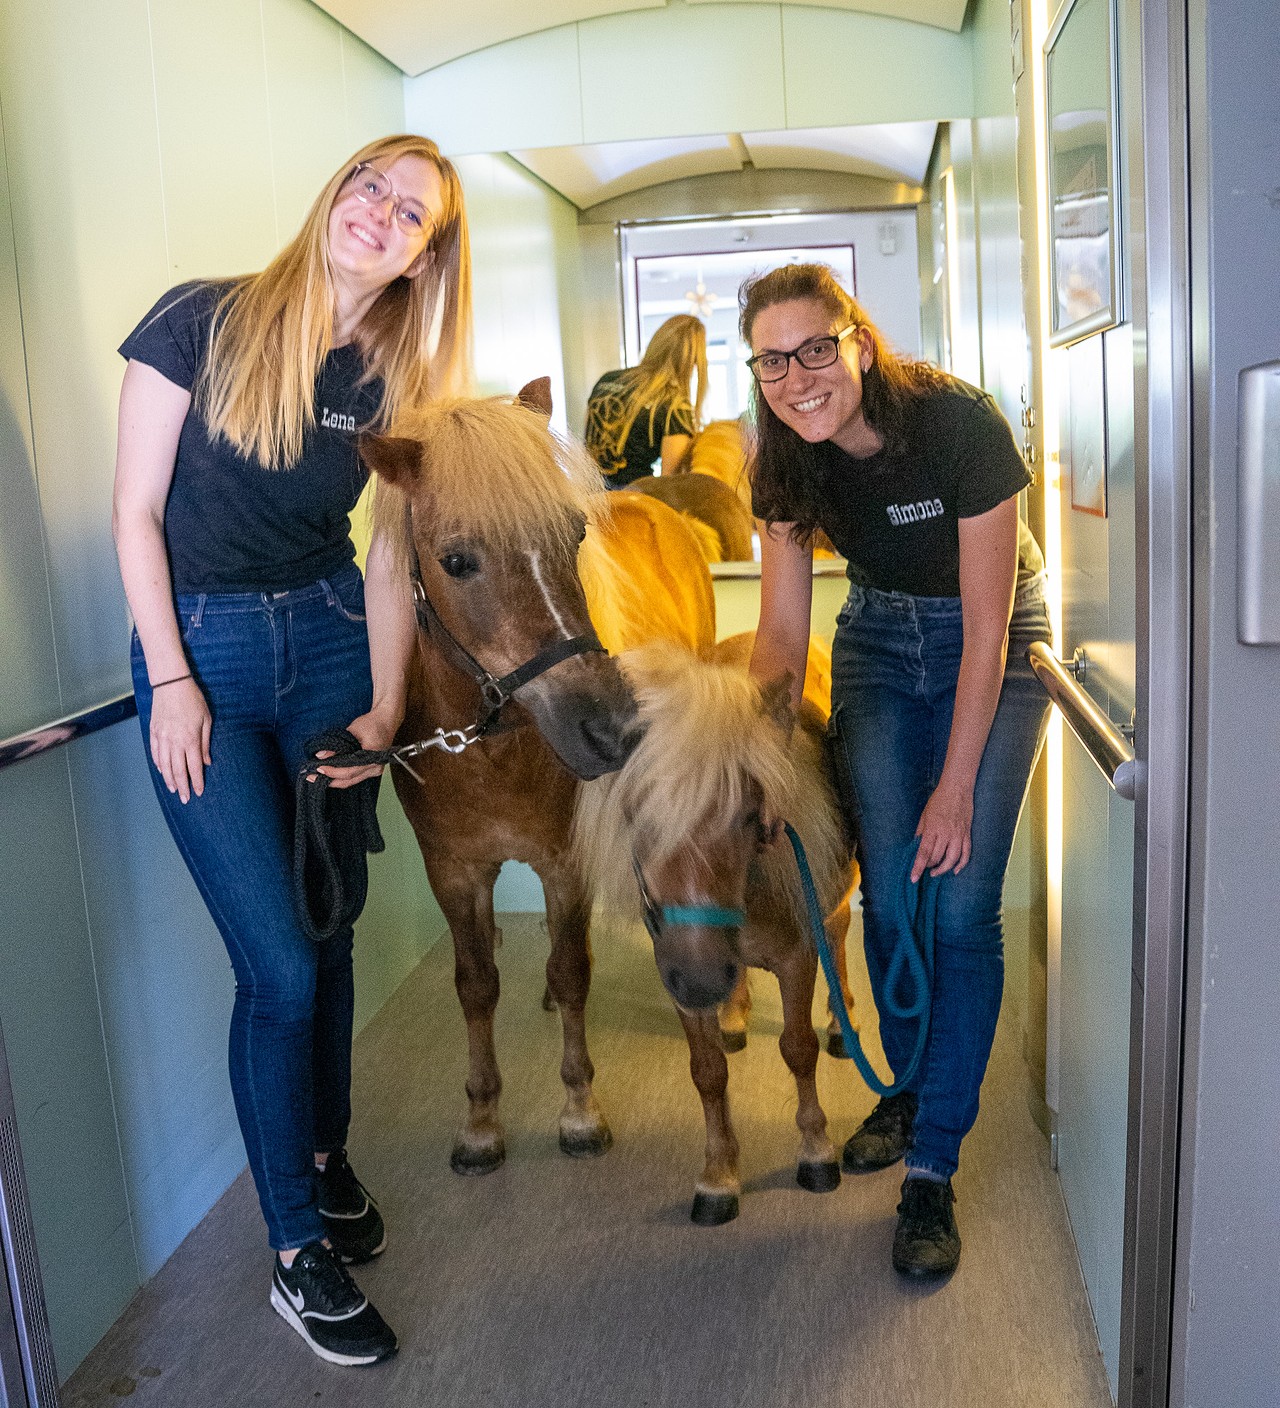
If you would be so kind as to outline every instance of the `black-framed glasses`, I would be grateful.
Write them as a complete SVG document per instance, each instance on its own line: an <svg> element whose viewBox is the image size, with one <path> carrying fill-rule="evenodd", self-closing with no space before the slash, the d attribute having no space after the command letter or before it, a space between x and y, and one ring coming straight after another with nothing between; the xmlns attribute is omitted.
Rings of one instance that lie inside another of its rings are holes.
<svg viewBox="0 0 1280 1408"><path fill-rule="evenodd" d="M354 168L349 183L356 197L365 204L378 205L390 200L394 218L404 232L411 235L431 231L426 210L417 200L399 195L387 176L369 163L361 163Z"/></svg>
<svg viewBox="0 0 1280 1408"><path fill-rule="evenodd" d="M838 357L840 343L860 325L853 323L836 333L812 338L790 352L767 350L752 357L745 362L758 382L769 383L783 380L788 372L790 363L793 358L807 370L819 370L834 363Z"/></svg>

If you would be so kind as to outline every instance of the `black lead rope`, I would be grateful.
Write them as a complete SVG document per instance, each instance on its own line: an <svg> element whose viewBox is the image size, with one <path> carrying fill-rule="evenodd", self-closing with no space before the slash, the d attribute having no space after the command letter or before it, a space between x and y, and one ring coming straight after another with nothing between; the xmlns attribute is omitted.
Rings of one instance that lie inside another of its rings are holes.
<svg viewBox="0 0 1280 1408"><path fill-rule="evenodd" d="M349 788L331 788L332 778L316 770L321 762L347 767L390 763L393 750L375 751L361 749L358 740L345 728L320 733L307 741L295 785L296 807L294 861L294 899L299 921L312 940L323 943L359 918L367 896L368 874L367 853L381 853L386 846L375 815L380 778L374 777ZM318 759L319 752L332 752L333 758Z"/></svg>

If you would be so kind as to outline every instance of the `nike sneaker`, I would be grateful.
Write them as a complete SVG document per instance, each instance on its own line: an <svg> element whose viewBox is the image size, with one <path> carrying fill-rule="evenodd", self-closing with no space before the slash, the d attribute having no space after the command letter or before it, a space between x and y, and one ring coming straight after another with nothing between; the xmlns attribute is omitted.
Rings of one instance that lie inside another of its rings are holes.
<svg viewBox="0 0 1280 1408"><path fill-rule="evenodd" d="M330 1245L343 1263L354 1264L367 1262L384 1250L387 1240L385 1226L377 1205L352 1170L344 1149L330 1153L324 1170L317 1173L319 1209Z"/></svg>
<svg viewBox="0 0 1280 1408"><path fill-rule="evenodd" d="M396 1354L397 1338L355 1283L349 1272L331 1249L316 1240L299 1249L290 1268L276 1258L270 1294L271 1305L281 1317L297 1331L320 1358L337 1365L356 1366L372 1364Z"/></svg>

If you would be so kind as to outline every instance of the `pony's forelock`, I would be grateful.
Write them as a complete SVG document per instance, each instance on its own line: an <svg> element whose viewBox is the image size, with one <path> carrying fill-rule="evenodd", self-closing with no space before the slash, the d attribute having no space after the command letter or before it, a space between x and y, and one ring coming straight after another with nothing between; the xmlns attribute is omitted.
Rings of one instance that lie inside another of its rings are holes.
<svg viewBox="0 0 1280 1408"><path fill-rule="evenodd" d="M620 660L636 694L643 737L622 771L583 786L575 826L575 846L591 883L607 908L628 918L638 917L638 897L631 856L656 866L676 855L700 851L702 839L739 816L751 784L758 786L767 813L791 821L804 841L824 905L833 908L842 894L847 861L830 792L822 771L820 750L797 728L789 740L763 710L759 689L741 666L701 661L683 649L664 643L627 652ZM798 918L805 912L789 847L775 847L761 858L767 886L785 898Z"/></svg>
<svg viewBox="0 0 1280 1408"><path fill-rule="evenodd" d="M401 416L392 433L420 442L424 454L413 483L402 486L379 481L375 496L375 527L402 558L407 551L406 501L422 508L413 517L419 545L433 548L458 535L478 537L499 553L530 546L569 553L576 550L581 523L598 523L607 512L606 493L598 470L582 448L549 430L543 415L507 397L441 398Z"/></svg>

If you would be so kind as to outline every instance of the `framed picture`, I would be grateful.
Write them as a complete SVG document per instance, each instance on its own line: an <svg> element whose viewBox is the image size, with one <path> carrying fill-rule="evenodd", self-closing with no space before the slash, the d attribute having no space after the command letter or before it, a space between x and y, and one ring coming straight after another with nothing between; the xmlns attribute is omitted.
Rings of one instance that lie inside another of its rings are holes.
<svg viewBox="0 0 1280 1408"><path fill-rule="evenodd" d="M1060 453L1064 461L1064 475L1069 486L1070 507L1074 511L1105 518L1107 514L1107 483L1106 364L1104 338L1094 337L1079 342L1058 356L1065 357L1067 369L1065 405L1060 401Z"/></svg>
<svg viewBox="0 0 1280 1408"><path fill-rule="evenodd" d="M1063 346L1120 322L1118 215L1115 30L1113 0L1065 0L1045 44L1050 266L1051 346Z"/></svg>

